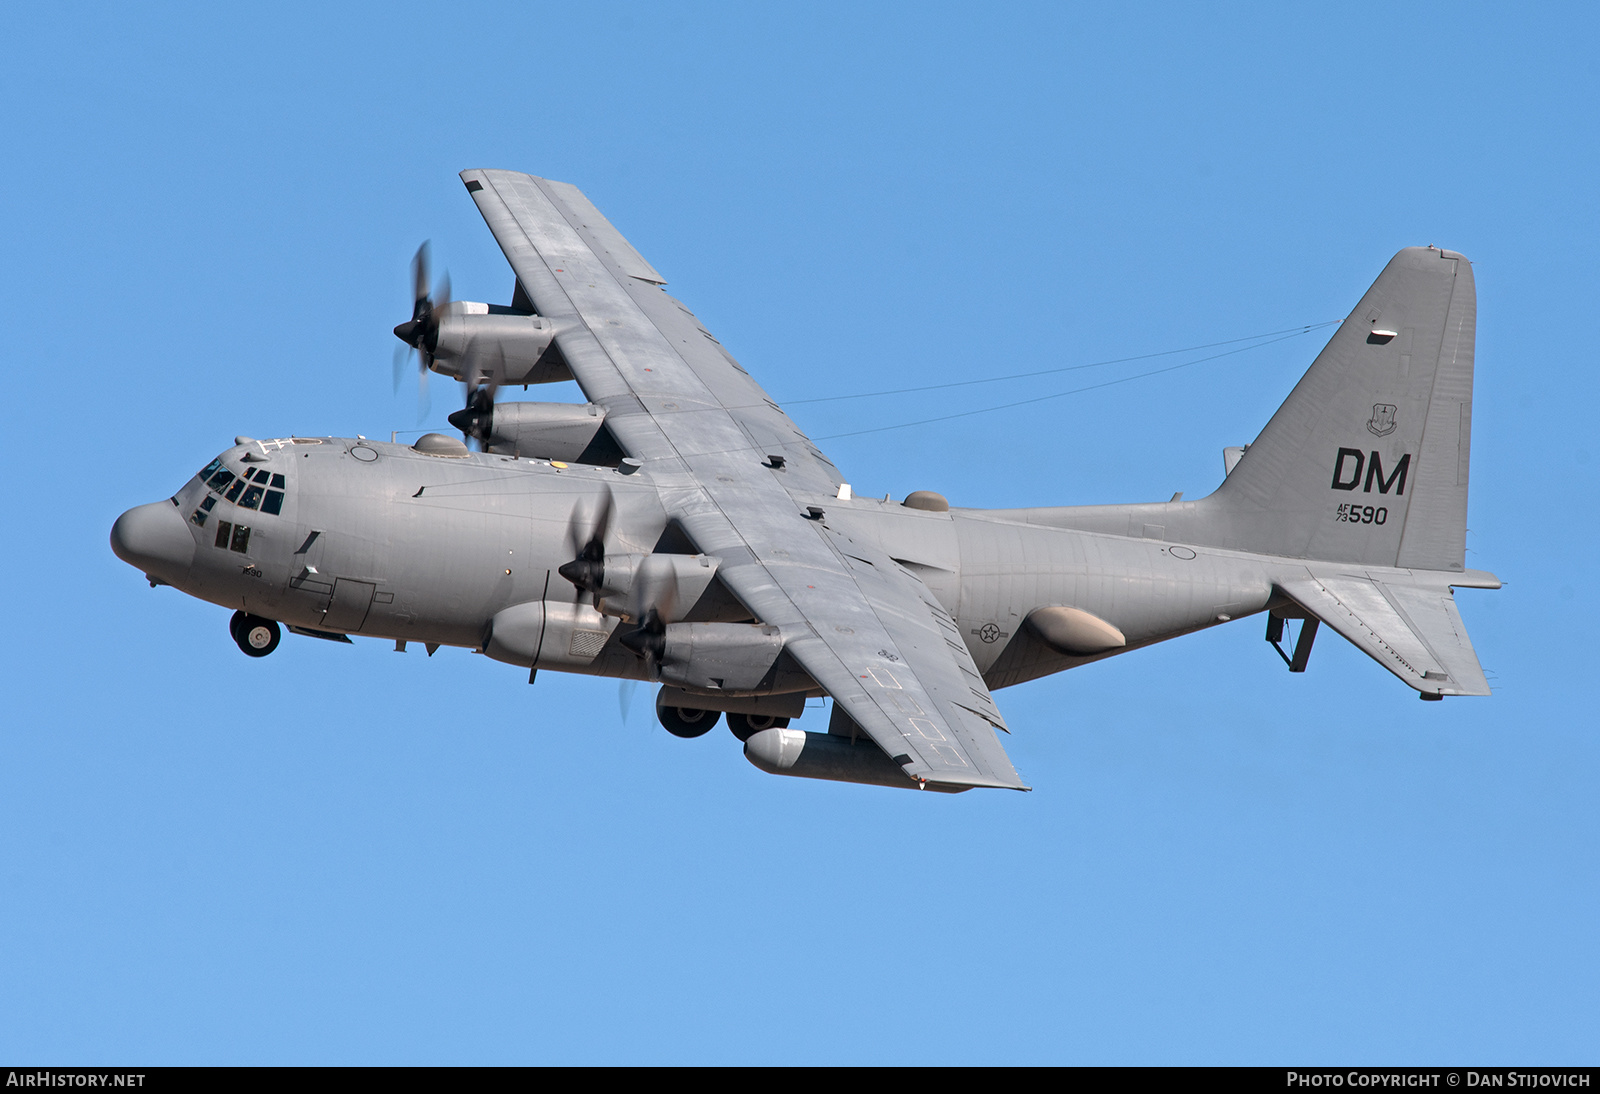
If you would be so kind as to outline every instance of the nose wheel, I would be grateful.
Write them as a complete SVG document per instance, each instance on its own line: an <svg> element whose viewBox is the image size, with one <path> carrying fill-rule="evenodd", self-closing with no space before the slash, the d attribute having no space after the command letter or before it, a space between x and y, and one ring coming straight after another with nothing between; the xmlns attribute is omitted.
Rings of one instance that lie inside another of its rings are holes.
<svg viewBox="0 0 1600 1094"><path fill-rule="evenodd" d="M281 631L278 622L247 614L242 611L236 611L229 622L230 633L242 652L251 657L264 657L276 649L281 639Z"/></svg>

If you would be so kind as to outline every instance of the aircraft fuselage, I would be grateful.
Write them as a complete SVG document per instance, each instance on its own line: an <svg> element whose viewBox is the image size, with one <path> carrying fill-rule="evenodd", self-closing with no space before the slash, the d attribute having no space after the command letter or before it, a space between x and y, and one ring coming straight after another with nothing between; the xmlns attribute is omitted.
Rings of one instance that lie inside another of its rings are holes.
<svg viewBox="0 0 1600 1094"><path fill-rule="evenodd" d="M609 553L671 551L667 515L647 472L483 454L437 457L400 444L345 438L293 438L234 445L167 501L126 513L112 539L123 556L158 580L199 598L308 631L484 649L495 614L516 605L542 600L588 640L568 637L540 652L538 667L644 679L647 665L617 641L617 616L603 614L556 569L573 558L572 527L609 492L617 512L607 539ZM913 509L888 500L823 498L821 519L851 538L869 540L916 573L947 610L990 687L1007 686L1262 610L1270 603L1275 559L1033 523L1037 511ZM1124 647L1076 656L1049 645L1026 621L1036 608L1065 604L1108 622L1126 637ZM704 597L687 619L738 621L751 615L725 594ZM815 534L798 518L795 535Z"/></svg>

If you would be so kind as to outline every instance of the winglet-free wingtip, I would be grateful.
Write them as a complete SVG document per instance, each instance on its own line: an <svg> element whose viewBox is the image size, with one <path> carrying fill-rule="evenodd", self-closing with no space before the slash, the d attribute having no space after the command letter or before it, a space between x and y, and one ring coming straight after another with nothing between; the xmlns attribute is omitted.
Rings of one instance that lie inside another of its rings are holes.
<svg viewBox="0 0 1600 1094"><path fill-rule="evenodd" d="M1008 789L1026 792L1031 792L1033 788L1020 782L1007 782L999 780L984 780L979 778L946 780L929 778L917 778L918 782L922 783L924 789L947 789L951 790L984 789Z"/></svg>

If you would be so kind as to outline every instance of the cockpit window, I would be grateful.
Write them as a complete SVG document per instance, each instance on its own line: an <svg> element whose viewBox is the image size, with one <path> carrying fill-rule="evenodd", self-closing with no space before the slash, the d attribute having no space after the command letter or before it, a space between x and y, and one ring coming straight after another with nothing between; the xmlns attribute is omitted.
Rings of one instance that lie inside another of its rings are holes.
<svg viewBox="0 0 1600 1094"><path fill-rule="evenodd" d="M248 547L251 529L247 526L235 525L232 531L231 550L235 552L245 553Z"/></svg>
<svg viewBox="0 0 1600 1094"><path fill-rule="evenodd" d="M208 513L203 505L201 508L195 510L191 515L190 519L196 526L203 527L208 519Z"/></svg>
<svg viewBox="0 0 1600 1094"><path fill-rule="evenodd" d="M286 494L286 476L281 473L273 473L264 468L246 468L237 473L224 467L220 457L207 466L201 474L210 490L243 508L254 509L273 515L280 515ZM209 495L202 503L198 525L204 525L204 515L210 512L218 498Z"/></svg>
<svg viewBox="0 0 1600 1094"><path fill-rule="evenodd" d="M232 530L232 526L231 522L225 521L220 521L217 530L214 545L219 548L226 548L230 540L230 535Z"/></svg>

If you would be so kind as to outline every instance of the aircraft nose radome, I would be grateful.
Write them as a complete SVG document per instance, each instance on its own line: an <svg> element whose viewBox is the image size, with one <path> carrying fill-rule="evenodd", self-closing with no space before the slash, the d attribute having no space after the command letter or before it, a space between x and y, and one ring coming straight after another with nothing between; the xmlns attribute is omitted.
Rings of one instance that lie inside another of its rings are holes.
<svg viewBox="0 0 1600 1094"><path fill-rule="evenodd" d="M194 540L180 511L169 500L133 508L121 515L114 524L110 538L112 548L119 558L149 575L175 584L187 577L195 552Z"/></svg>

